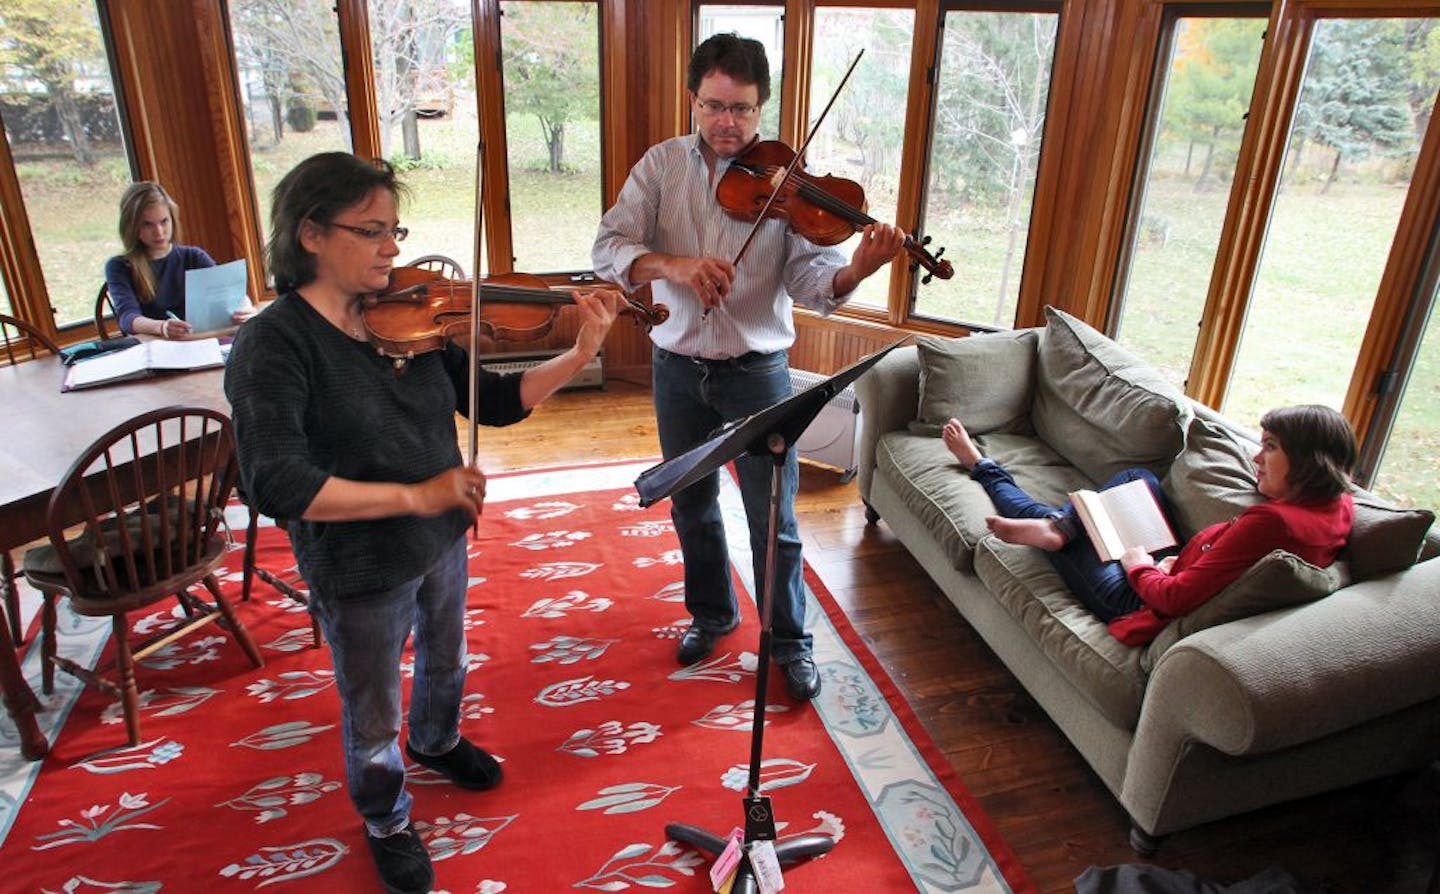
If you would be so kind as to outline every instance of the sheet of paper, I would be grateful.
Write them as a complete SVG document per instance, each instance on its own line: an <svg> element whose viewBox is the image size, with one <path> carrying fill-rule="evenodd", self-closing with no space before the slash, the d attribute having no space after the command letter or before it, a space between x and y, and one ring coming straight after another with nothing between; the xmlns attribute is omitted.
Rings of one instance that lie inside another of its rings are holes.
<svg viewBox="0 0 1440 894"><path fill-rule="evenodd" d="M224 356L217 338L211 337L200 339L188 340L148 341L145 345L148 349L148 368L157 370L199 369L224 365Z"/></svg>
<svg viewBox="0 0 1440 894"><path fill-rule="evenodd" d="M246 304L247 300L246 260L241 259L212 267L187 270L185 278L185 296L186 320L196 332L206 332L231 327L231 315Z"/></svg>

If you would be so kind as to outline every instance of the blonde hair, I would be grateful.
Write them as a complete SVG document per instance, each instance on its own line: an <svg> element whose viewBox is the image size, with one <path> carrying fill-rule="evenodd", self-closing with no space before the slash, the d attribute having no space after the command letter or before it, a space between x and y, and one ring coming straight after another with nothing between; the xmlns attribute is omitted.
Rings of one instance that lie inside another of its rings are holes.
<svg viewBox="0 0 1440 894"><path fill-rule="evenodd" d="M170 214L172 227L171 242L178 242L180 228L177 205L159 183L151 181L139 181L127 188L121 198L118 230L123 248L123 256L131 270L137 298L143 303L153 301L157 286L153 267L146 247L140 240L141 219L146 209L158 204L165 204Z"/></svg>

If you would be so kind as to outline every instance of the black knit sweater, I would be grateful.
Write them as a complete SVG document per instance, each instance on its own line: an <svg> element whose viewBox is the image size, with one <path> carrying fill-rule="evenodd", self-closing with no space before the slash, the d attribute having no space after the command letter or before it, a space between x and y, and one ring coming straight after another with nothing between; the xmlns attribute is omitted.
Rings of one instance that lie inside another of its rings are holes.
<svg viewBox="0 0 1440 894"><path fill-rule="evenodd" d="M301 574L314 591L340 600L389 589L424 573L469 525L459 509L429 519L408 515L366 521L314 522L300 519L329 476L368 482L416 483L462 464L456 436L456 411L467 411L466 352L454 345L416 357L400 372L374 349L341 333L298 295L288 292L239 329L225 370L225 390L231 405L239 447L242 485L252 508L286 522ZM489 425L508 425L529 415L520 402L519 374L499 375L480 370L478 420Z"/></svg>

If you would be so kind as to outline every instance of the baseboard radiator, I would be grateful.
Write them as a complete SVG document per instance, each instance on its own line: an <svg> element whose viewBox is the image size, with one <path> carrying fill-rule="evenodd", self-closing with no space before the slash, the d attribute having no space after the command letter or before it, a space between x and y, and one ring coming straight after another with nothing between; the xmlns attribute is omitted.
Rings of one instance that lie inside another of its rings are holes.
<svg viewBox="0 0 1440 894"><path fill-rule="evenodd" d="M829 401L802 435L796 445L799 458L840 470L842 474L841 481L848 481L856 474L861 410L854 388L850 386L838 393ZM791 368L790 373L793 390L797 393L826 380L827 375Z"/></svg>
<svg viewBox="0 0 1440 894"><path fill-rule="evenodd" d="M544 350L546 351L480 354L480 363L483 368L498 373L522 372L562 353L558 350ZM561 391L604 388L604 349L594 357L562 387Z"/></svg>

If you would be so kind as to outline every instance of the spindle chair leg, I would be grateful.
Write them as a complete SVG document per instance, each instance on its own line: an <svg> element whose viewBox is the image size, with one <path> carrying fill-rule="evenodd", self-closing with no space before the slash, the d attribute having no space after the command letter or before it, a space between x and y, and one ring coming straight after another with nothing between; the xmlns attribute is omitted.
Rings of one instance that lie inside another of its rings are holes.
<svg viewBox="0 0 1440 894"><path fill-rule="evenodd" d="M24 630L21 618L19 591L16 581L16 571L9 550L0 552L0 587L3 587L5 606L4 610L14 644L17 648L24 644Z"/></svg>
<svg viewBox="0 0 1440 894"><path fill-rule="evenodd" d="M220 613L230 632L250 659L254 667L258 668L264 666L264 659L245 627L236 620L232 607L223 594L214 575L207 575L202 582L213 598L215 607Z"/></svg>
<svg viewBox="0 0 1440 894"><path fill-rule="evenodd" d="M56 594L52 592L44 592L42 604L42 670L42 692L48 695L54 691L54 663L57 652L56 641L57 614L56 607Z"/></svg>
<svg viewBox="0 0 1440 894"><path fill-rule="evenodd" d="M137 746L140 741L139 718L139 699L135 676L133 659L128 640L128 624L126 615L122 612L112 616L112 634L116 643L117 652L115 662L118 677L117 685L122 703L124 718L130 746Z"/></svg>

